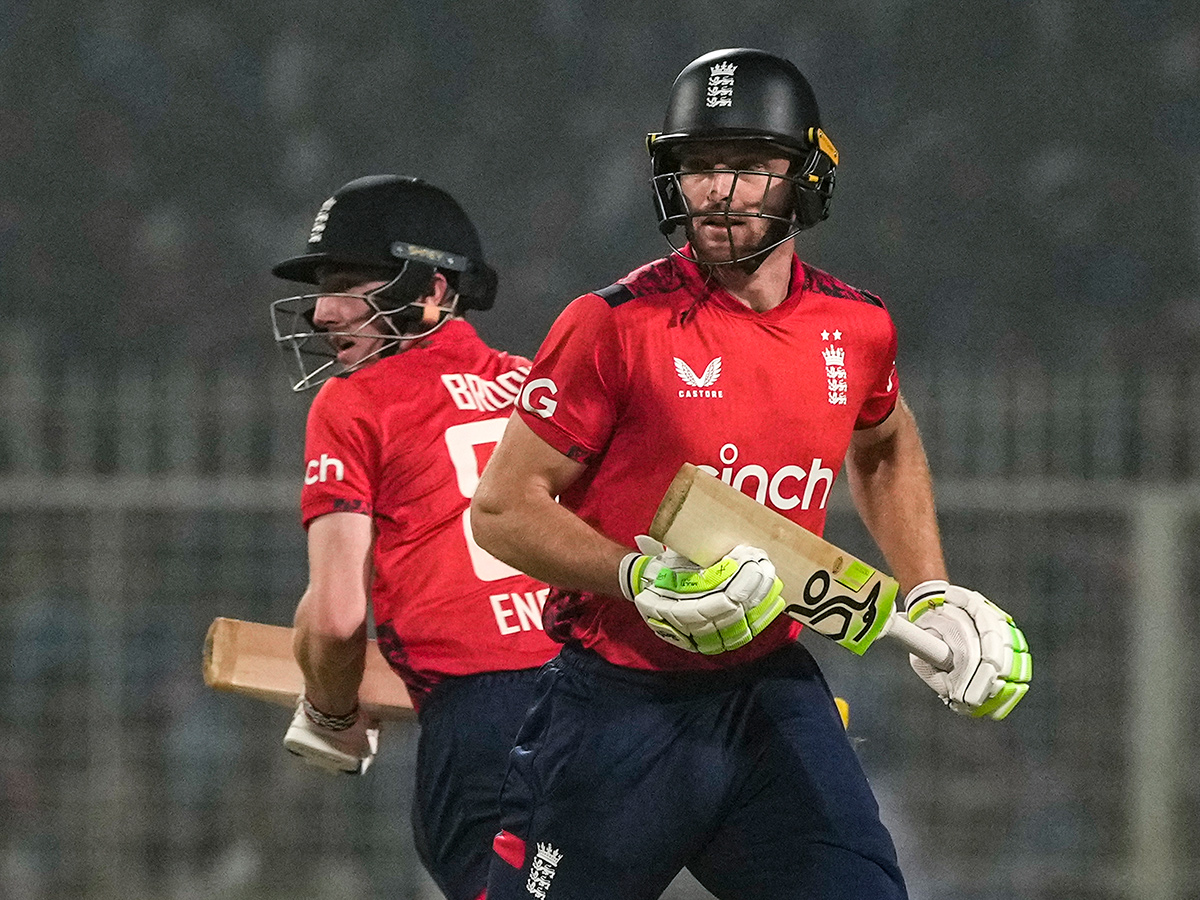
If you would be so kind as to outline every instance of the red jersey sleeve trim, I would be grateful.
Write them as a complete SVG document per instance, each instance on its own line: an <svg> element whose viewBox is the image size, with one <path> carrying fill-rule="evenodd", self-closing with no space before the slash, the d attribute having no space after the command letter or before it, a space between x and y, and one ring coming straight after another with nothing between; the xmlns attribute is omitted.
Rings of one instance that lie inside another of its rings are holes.
<svg viewBox="0 0 1200 900"><path fill-rule="evenodd" d="M857 422L854 427L854 431L861 431L876 427L884 423L894 412L898 404L894 401L892 405L878 420L871 422Z"/></svg>
<svg viewBox="0 0 1200 900"><path fill-rule="evenodd" d="M558 452L577 462L589 464L600 454L598 449L588 447L561 427L537 415L523 409L518 411L522 419L538 437Z"/></svg>
<svg viewBox="0 0 1200 900"><path fill-rule="evenodd" d="M373 516L374 511L370 502L365 500L348 498L321 497L311 501L305 506L302 512L302 525L306 530L315 519L328 514L342 512L356 513L368 516Z"/></svg>

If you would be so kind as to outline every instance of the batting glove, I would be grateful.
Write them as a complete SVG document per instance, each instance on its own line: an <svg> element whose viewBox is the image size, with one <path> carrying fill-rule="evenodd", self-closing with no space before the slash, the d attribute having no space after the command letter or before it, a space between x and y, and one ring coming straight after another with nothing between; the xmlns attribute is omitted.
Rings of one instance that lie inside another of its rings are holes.
<svg viewBox="0 0 1200 900"><path fill-rule="evenodd" d="M640 552L627 554L620 564L620 583L625 598L633 602L637 594L653 584L659 572L665 568L681 571L700 572L703 568L686 557L665 547L665 545L647 535L636 535L635 540Z"/></svg>
<svg viewBox="0 0 1200 900"><path fill-rule="evenodd" d="M657 555L629 554L621 564L622 585L627 597L633 600L647 625L660 638L685 650L713 655L743 646L770 624L783 611L782 582L776 576L774 566L762 550L740 545L718 563L704 569L676 553L664 549ZM638 537L639 547L646 551L663 545Z"/></svg>
<svg viewBox="0 0 1200 900"><path fill-rule="evenodd" d="M367 771L377 752L379 731L378 723L360 714L357 708L347 716L330 716L319 711L302 695L284 739L285 748L309 764L331 773L361 775Z"/></svg>
<svg viewBox="0 0 1200 900"><path fill-rule="evenodd" d="M1032 659L1026 639L1009 614L980 594L939 580L920 583L908 593L905 603L909 620L943 639L952 651L953 665L949 671L940 671L917 656L909 656L912 668L950 708L961 714L998 720L1005 718L1028 691L1032 673Z"/></svg>

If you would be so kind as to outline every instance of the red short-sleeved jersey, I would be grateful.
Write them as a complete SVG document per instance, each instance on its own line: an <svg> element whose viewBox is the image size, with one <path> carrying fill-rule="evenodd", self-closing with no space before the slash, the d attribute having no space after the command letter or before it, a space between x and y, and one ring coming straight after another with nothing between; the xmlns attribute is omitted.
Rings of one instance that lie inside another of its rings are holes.
<svg viewBox="0 0 1200 900"><path fill-rule="evenodd" d="M454 319L416 346L346 376L326 382L314 399L307 421L305 477L301 500L303 523L330 512L348 511L372 516L376 527L372 604L379 644L416 702L444 676L535 667L552 657L559 648L543 631L541 613L549 588L491 557L473 541L468 515L469 503L484 465L503 432L530 365L529 360L487 348L467 322Z"/></svg>
<svg viewBox="0 0 1200 900"><path fill-rule="evenodd" d="M534 432L556 449L588 466L559 501L607 536L633 548L635 535L646 532L662 495L683 462L696 464L819 535L824 529L827 500L855 429L876 425L892 413L898 394L895 327L881 301L793 258L791 289L784 303L765 313L755 313L710 281L696 264L674 255L641 268L609 288L577 298L558 318L538 353L521 397L519 412ZM755 659L797 636L799 625L782 618L742 649L711 657L685 652L658 639L642 622L633 604L621 598L552 590L546 611L548 631L557 639L578 641L616 664L649 669L722 668Z"/></svg>

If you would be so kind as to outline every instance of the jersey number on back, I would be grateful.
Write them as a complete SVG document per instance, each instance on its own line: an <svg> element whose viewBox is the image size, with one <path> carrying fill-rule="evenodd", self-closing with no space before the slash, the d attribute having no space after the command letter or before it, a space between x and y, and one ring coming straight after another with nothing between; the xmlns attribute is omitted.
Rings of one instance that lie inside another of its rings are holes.
<svg viewBox="0 0 1200 900"><path fill-rule="evenodd" d="M492 445L481 459L485 463L495 445L502 437L508 421L507 416L450 426L444 436L450 459L455 471L458 486L463 497L469 500L473 495L480 478L481 458L476 449L482 445ZM478 546L473 537L468 509L462 513L462 524L467 547L475 575L481 581L490 582L522 573L497 559Z"/></svg>

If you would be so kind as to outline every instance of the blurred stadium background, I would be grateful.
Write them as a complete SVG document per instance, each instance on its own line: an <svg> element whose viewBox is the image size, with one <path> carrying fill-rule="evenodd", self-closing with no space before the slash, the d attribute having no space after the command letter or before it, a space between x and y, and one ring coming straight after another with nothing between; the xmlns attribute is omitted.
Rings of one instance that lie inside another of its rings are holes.
<svg viewBox="0 0 1200 900"><path fill-rule="evenodd" d="M899 845L914 900L1172 900L1200 896L1200 791L1190 756L1199 736L1192 665L1200 574L1191 558L1200 522L1200 289L1200 6L1163 0L1002 0L970 5L934 0L656 4L644 0L449 4L169 4L144 0L0 0L0 770L0 898L436 898L416 863L408 824L414 732L401 726L385 734L380 764L363 780L329 780L294 763L279 744L289 714L203 688L199 648L214 615L288 623L306 573L296 512L306 397L289 393L285 362L270 342L267 303L288 291L267 270L302 245L316 205L345 180L375 171L420 175L456 193L476 220L502 283L496 310L475 322L493 343L530 354L563 304L665 251L651 214L642 136L657 127L671 79L690 58L719 46L755 45L790 56L810 77L842 159L832 217L800 241L806 259L886 298L901 330L901 382L922 423L940 495L948 556L958 581L984 590L1017 616L1036 650L1036 689L1006 723L969 723L943 710L890 648L853 661L809 640L852 710L851 729ZM828 536L875 560L869 541L839 496ZM671 897L707 896L683 877Z"/></svg>

